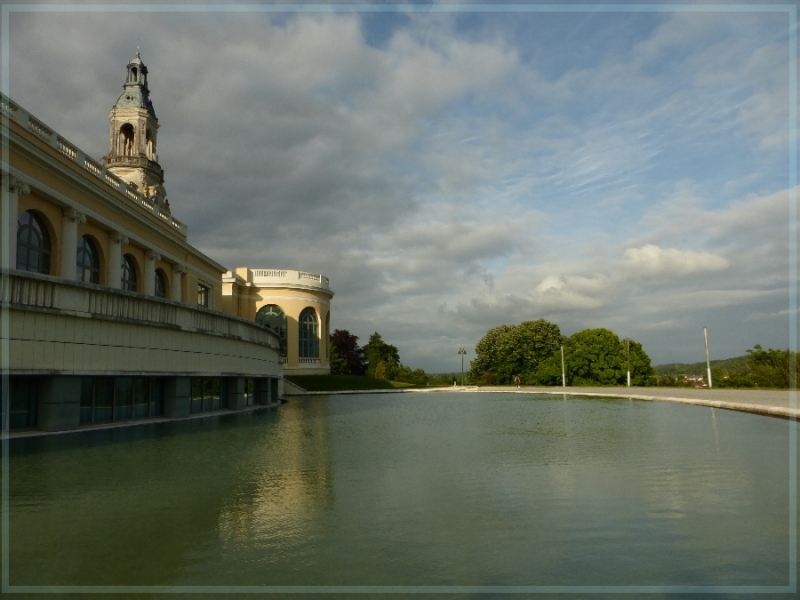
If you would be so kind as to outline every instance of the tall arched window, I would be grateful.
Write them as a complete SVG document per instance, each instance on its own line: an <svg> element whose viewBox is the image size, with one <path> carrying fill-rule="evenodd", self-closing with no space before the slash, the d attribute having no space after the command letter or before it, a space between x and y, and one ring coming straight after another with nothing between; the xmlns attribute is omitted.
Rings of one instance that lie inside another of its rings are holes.
<svg viewBox="0 0 800 600"><path fill-rule="evenodd" d="M299 354L300 358L319 358L319 324L315 310L311 307L302 310L299 321L300 330L299 341L300 349Z"/></svg>
<svg viewBox="0 0 800 600"><path fill-rule="evenodd" d="M127 254L122 258L121 273L121 277L122 289L129 291L136 292L138 288L137 281L137 274L135 265L132 255Z"/></svg>
<svg viewBox="0 0 800 600"><path fill-rule="evenodd" d="M79 281L90 283L99 283L100 279L100 271L99 256L93 243L88 236L82 236L78 243L77 254L77 277Z"/></svg>
<svg viewBox="0 0 800 600"><path fill-rule="evenodd" d="M155 284L154 288L156 297L166 299L167 297L167 290L166 277L161 269L157 269L155 272Z"/></svg>
<svg viewBox="0 0 800 600"><path fill-rule="evenodd" d="M31 211L27 211L19 217L17 225L16 268L22 270L45 274L50 274L50 266L51 246L48 232L42 220Z"/></svg>
<svg viewBox="0 0 800 600"><path fill-rule="evenodd" d="M280 355L284 358L287 354L287 345L286 341L287 337L286 316L280 307L276 305L268 305L261 308L256 315L256 322L269 327L278 332L280 339Z"/></svg>

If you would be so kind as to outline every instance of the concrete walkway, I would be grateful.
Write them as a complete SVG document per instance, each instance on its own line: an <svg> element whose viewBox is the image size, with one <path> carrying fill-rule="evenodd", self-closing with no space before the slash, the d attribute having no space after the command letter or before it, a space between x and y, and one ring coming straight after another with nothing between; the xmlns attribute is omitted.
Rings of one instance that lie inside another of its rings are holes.
<svg viewBox="0 0 800 600"><path fill-rule="evenodd" d="M663 401L726 409L780 417L800 417L796 392L792 392L794 396L794 407L792 407L792 399L789 390L710 389L700 388L630 387L523 387L519 389L512 387L474 387L469 391L539 394L558 394L628 398L653 401ZM467 388L446 388L455 390Z"/></svg>
<svg viewBox="0 0 800 600"><path fill-rule="evenodd" d="M397 393L475 392L484 393L557 394L627 398L652 401L663 401L718 408L786 418L800 417L796 392L784 390L714 389L697 388L635 387L523 387L519 389L510 386L502 387L452 386L454 387L416 388L404 389L325 392L306 392L296 396L318 395ZM794 393L794 408L792 404L791 393Z"/></svg>

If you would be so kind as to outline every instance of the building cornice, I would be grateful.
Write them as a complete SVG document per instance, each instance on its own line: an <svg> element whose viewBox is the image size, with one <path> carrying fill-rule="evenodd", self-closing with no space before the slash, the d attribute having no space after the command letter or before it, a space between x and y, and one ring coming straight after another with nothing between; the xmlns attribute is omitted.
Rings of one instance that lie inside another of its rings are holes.
<svg viewBox="0 0 800 600"><path fill-rule="evenodd" d="M153 203L105 168L101 163L91 157L41 121L4 95L0 94L0 113L8 118L9 132L13 134L12 123L18 127L31 141L20 135L20 138L38 150L38 145L30 142L33 140L48 147L48 152L66 162L83 176L89 175L93 181L91 186L95 192L102 190L117 204L133 204L142 214L146 215L172 234L186 236L187 230L186 226ZM86 178L82 184L86 186ZM62 167L61 161L56 161Z"/></svg>

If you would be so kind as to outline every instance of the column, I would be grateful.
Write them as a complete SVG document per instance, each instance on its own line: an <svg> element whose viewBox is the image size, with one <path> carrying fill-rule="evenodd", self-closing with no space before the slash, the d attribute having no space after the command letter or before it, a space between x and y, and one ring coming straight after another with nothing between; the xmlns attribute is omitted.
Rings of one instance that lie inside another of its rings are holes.
<svg viewBox="0 0 800 600"><path fill-rule="evenodd" d="M164 396L164 416L168 418L187 418L190 414L191 392L191 377L168 377L165 383Z"/></svg>
<svg viewBox="0 0 800 600"><path fill-rule="evenodd" d="M187 271L182 265L173 265L171 300L181 302L182 300L182 275Z"/></svg>
<svg viewBox="0 0 800 600"><path fill-rule="evenodd" d="M279 378L275 377L270 378L270 395L272 403L278 403L280 398L279 387Z"/></svg>
<svg viewBox="0 0 800 600"><path fill-rule="evenodd" d="M61 259L61 265L60 276L66 279L75 280L77 276L76 261L77 263L77 231L78 223L84 223L86 220L86 216L72 208L65 208L63 212Z"/></svg>
<svg viewBox="0 0 800 600"><path fill-rule="evenodd" d="M113 231L110 235L111 244L110 245L108 265L108 287L121 288L121 276L122 246L129 244L129 239L117 231Z"/></svg>
<svg viewBox="0 0 800 600"><path fill-rule="evenodd" d="M151 296L155 294L155 265L156 261L160 260L162 256L150 249L145 251L144 280L144 288L143 286L144 293Z"/></svg>
<svg viewBox="0 0 800 600"><path fill-rule="evenodd" d="M14 176L7 177L8 185L8 216L9 230L7 238L8 252L3 252L4 255L8 256L8 265L4 264L1 266L16 269L17 229L17 224L19 217L19 194L29 194L30 190L29 186Z"/></svg>
<svg viewBox="0 0 800 600"><path fill-rule="evenodd" d="M227 403L227 409L236 411L243 410L246 406L244 392L245 394L245 386L246 382L244 377L231 377L225 379Z"/></svg>
<svg viewBox="0 0 800 600"><path fill-rule="evenodd" d="M256 378L254 382L255 403L261 405L270 405L270 378Z"/></svg>

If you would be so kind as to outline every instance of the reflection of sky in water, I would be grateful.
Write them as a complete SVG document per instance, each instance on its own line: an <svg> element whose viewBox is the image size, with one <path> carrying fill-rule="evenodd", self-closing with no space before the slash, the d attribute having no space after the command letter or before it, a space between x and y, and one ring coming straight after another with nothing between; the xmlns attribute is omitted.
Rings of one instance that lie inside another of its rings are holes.
<svg viewBox="0 0 800 600"><path fill-rule="evenodd" d="M128 432L84 434L36 442L15 443L12 459L12 581L19 583L139 583L315 585L499 585L503 584L662 585L785 585L788 538L788 421L668 403L510 395L437 394L296 399L276 411Z"/></svg>

